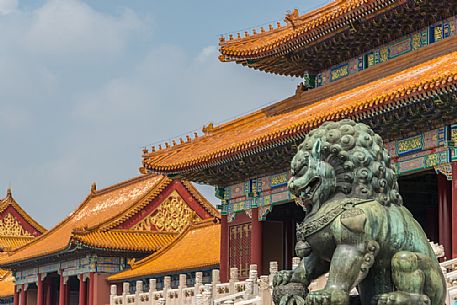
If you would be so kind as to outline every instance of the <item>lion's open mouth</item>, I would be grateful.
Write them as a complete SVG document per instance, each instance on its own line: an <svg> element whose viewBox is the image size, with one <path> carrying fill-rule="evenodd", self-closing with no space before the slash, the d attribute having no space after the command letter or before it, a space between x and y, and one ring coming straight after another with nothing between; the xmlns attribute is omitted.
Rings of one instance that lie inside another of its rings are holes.
<svg viewBox="0 0 457 305"><path fill-rule="evenodd" d="M319 186L321 181L319 177L313 177L300 191L300 197L305 200L307 199L311 199Z"/></svg>
<svg viewBox="0 0 457 305"><path fill-rule="evenodd" d="M312 204L311 200L318 187L320 186L321 181L319 177L313 177L306 185L302 187L297 191L295 193L297 197L295 199L296 204L297 204L303 207L306 211L311 204L312 206Z"/></svg>

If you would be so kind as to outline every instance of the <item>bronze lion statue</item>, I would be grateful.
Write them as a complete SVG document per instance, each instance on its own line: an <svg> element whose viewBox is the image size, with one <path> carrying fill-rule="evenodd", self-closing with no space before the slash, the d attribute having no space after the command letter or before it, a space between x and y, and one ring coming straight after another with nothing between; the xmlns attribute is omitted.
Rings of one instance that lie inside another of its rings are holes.
<svg viewBox="0 0 457 305"><path fill-rule="evenodd" d="M346 305L350 303L385 305L444 305L446 290L445 281L438 262L422 228L404 206L399 191L396 173L381 137L366 125L346 119L338 122L328 122L308 134L291 163L291 178L288 183L289 190L296 196L296 200L306 212L305 220L298 225L296 251L298 256L302 258L298 267L291 271L281 271L273 278L273 297L276 305L294 304L319 305ZM328 272L329 276L325 289L308 292L309 282ZM350 292L356 286L359 296L356 300L350 299Z"/></svg>

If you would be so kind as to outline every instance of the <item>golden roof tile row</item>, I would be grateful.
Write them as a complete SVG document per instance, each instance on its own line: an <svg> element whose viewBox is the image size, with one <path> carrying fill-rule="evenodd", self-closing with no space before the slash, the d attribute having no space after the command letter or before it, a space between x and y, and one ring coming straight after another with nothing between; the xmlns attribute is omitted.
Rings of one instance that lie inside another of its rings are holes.
<svg viewBox="0 0 457 305"><path fill-rule="evenodd" d="M176 233L145 232L141 231L117 230L104 231L94 230L96 231L84 232L74 232L71 237L71 242L87 247L99 249L106 249L117 251L150 252L157 251L170 243L176 238Z"/></svg>
<svg viewBox="0 0 457 305"><path fill-rule="evenodd" d="M236 124L225 124L228 128L216 128L216 132L207 134L188 143L178 145L159 151L148 153L143 156L143 166L147 169L157 172L166 173L176 173L210 167L230 160L247 152L263 149L274 143L289 139L304 133L328 120L352 117L386 108L397 103L451 86L457 83L457 51L436 58L394 74L382 78L289 112L271 116L261 111L255 111L255 120L250 115L245 123L238 120Z"/></svg>
<svg viewBox="0 0 457 305"><path fill-rule="evenodd" d="M300 16L297 10L286 16L285 20L287 25L282 27L278 21L277 29L270 26L269 31L265 31L262 27L260 33L254 32L252 36L247 31L242 39L240 35L235 39L231 34L227 40L222 37L220 41L220 60L225 61L249 59L256 59L278 54L284 54L301 46L302 44L311 42L321 37L337 31L344 26L348 26L355 19L375 14L380 11L391 5L397 5L405 2L405 0L335 0L320 8Z"/></svg>
<svg viewBox="0 0 457 305"><path fill-rule="evenodd" d="M202 223L190 226L168 246L144 259L133 264L131 269L113 275L108 278L109 281L119 281L147 276L152 277L156 275L179 272L184 272L187 270L194 270L204 268L214 267L218 265L220 261L220 224L216 224L206 221Z"/></svg>

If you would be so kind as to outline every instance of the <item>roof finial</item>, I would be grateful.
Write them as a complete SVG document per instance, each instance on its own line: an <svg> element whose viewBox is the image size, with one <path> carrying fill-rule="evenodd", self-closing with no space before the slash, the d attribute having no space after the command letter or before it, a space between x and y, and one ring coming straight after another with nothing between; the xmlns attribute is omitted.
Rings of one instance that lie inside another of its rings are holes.
<svg viewBox="0 0 457 305"><path fill-rule="evenodd" d="M97 189L96 184L96 182L93 182L91 186L91 193L94 194L95 193Z"/></svg>
<svg viewBox="0 0 457 305"><path fill-rule="evenodd" d="M12 197L12 190L10 185L7 189L7 197Z"/></svg>

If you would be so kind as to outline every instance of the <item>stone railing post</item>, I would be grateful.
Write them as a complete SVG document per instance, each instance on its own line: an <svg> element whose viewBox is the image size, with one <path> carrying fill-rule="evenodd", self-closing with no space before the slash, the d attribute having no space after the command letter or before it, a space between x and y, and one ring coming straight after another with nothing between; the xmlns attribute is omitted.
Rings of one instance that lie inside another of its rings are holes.
<svg viewBox="0 0 457 305"><path fill-rule="evenodd" d="M157 290L157 280L155 279L149 279L149 304L153 305L155 304L155 300L153 296L154 292L158 291Z"/></svg>
<svg viewBox="0 0 457 305"><path fill-rule="evenodd" d="M272 305L272 296L269 287L270 287L269 282L269 276L260 276L259 287L259 295L261 299L261 304L264 305Z"/></svg>
<svg viewBox="0 0 457 305"><path fill-rule="evenodd" d="M135 292L135 304L140 304L140 293L143 293L143 282L141 281L136 281Z"/></svg>
<svg viewBox="0 0 457 305"><path fill-rule="evenodd" d="M298 267L301 260L299 257L293 257L292 260L292 269L294 269Z"/></svg>
<svg viewBox="0 0 457 305"><path fill-rule="evenodd" d="M203 284L203 276L202 272L196 272L195 276L194 295L197 296L198 294L202 294L200 292L200 288ZM197 301L197 298L196 299Z"/></svg>
<svg viewBox="0 0 457 305"><path fill-rule="evenodd" d="M123 285L122 298L123 296L123 305L128 304L127 300L127 296L130 292L130 286L128 282L124 282Z"/></svg>
<svg viewBox="0 0 457 305"><path fill-rule="evenodd" d="M110 305L114 305L114 297L117 296L117 285L111 285L110 290Z"/></svg>
<svg viewBox="0 0 457 305"><path fill-rule="evenodd" d="M278 272L278 263L275 261L271 261L269 267L269 285L272 286L273 279L274 277Z"/></svg>
<svg viewBox="0 0 457 305"><path fill-rule="evenodd" d="M178 304L182 305L183 304L184 304L185 297L183 291L184 288L187 288L187 279L186 274L181 274L179 275L179 279L178 290L179 288L178 297Z"/></svg>
<svg viewBox="0 0 457 305"><path fill-rule="evenodd" d="M214 299L218 297L218 292L215 285L220 284L220 272L218 269L214 269L213 271L212 269L212 294L213 292L212 298Z"/></svg>
<svg viewBox="0 0 457 305"><path fill-rule="evenodd" d="M171 278L170 276L166 276L164 277L163 292L163 296L165 300L166 303L169 303L168 292L169 289L171 289Z"/></svg>
<svg viewBox="0 0 457 305"><path fill-rule="evenodd" d="M200 294L196 294L195 297L195 305L203 305L203 295L199 293Z"/></svg>
<svg viewBox="0 0 457 305"><path fill-rule="evenodd" d="M252 281L252 295L256 296L257 294L258 296L258 285L257 280L258 282L257 275L258 275L257 270L257 265L255 264L251 264L250 266L249 277Z"/></svg>
<svg viewBox="0 0 457 305"><path fill-rule="evenodd" d="M248 300L252 298L254 293L254 289L253 280L250 278L249 278L245 280L245 287L243 299Z"/></svg>
<svg viewBox="0 0 457 305"><path fill-rule="evenodd" d="M203 305L212 305L212 284L206 284L204 285L203 298Z"/></svg>
<svg viewBox="0 0 457 305"><path fill-rule="evenodd" d="M229 293L232 294L236 293L235 288L235 282L237 282L239 281L238 274L238 268L230 268L230 272L229 287Z"/></svg>

